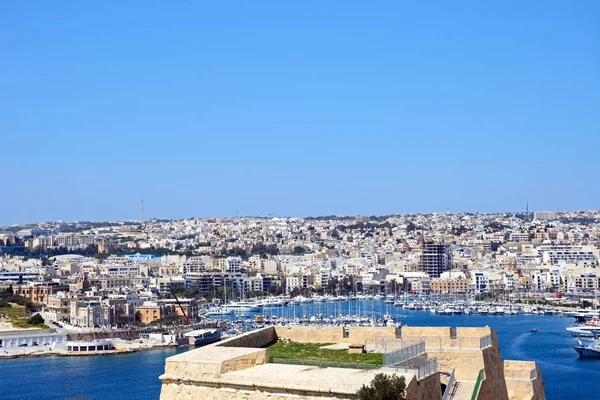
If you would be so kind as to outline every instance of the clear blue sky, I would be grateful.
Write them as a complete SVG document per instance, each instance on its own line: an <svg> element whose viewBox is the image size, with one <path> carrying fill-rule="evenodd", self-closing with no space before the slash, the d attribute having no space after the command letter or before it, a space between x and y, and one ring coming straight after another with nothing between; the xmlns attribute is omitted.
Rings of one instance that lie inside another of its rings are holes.
<svg viewBox="0 0 600 400"><path fill-rule="evenodd" d="M522 211L528 199L531 209L598 209L600 165L600 1L528 1L353 2L287 1L199 2L194 1L0 2L0 152L3 170L0 188L0 224L49 220L137 219L141 197L148 217L178 218L196 216L263 215L377 214L446 211Z"/></svg>

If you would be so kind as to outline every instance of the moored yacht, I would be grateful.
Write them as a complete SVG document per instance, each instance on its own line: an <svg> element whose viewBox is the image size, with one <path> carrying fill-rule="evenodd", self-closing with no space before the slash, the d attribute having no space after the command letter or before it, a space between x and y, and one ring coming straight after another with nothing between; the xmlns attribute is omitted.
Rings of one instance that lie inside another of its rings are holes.
<svg viewBox="0 0 600 400"><path fill-rule="evenodd" d="M580 357L587 357L600 358L600 339L596 339L591 340L587 339L578 339L578 345L574 346L575 351L579 354Z"/></svg>
<svg viewBox="0 0 600 400"><path fill-rule="evenodd" d="M225 311L236 312L256 312L261 310L262 306L256 303L249 302L243 301L235 302L227 304L221 308Z"/></svg>

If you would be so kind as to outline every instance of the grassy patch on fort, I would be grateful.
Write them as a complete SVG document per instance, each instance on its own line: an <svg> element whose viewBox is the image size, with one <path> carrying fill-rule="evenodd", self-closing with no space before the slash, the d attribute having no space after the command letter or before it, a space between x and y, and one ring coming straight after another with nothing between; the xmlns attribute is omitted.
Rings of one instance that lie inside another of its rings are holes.
<svg viewBox="0 0 600 400"><path fill-rule="evenodd" d="M368 364L379 365L383 365L383 354L377 353L357 353L351 354L346 350L335 350L321 349L320 347L330 345L327 343L307 343L285 342L279 341L269 347L269 355L271 359L296 360L319 361L346 363Z"/></svg>

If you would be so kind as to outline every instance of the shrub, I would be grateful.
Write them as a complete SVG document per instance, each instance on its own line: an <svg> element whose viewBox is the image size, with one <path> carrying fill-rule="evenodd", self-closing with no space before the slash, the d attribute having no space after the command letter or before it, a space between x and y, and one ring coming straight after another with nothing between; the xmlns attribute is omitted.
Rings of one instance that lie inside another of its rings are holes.
<svg viewBox="0 0 600 400"><path fill-rule="evenodd" d="M360 400L405 400L405 392L406 386L404 377L400 377L396 375L389 375L382 373L375 375L369 386L364 385L356 392Z"/></svg>
<svg viewBox="0 0 600 400"><path fill-rule="evenodd" d="M27 323L31 324L32 325L40 325L44 324L45 321L43 317L39 314L36 314L31 317L27 319Z"/></svg>

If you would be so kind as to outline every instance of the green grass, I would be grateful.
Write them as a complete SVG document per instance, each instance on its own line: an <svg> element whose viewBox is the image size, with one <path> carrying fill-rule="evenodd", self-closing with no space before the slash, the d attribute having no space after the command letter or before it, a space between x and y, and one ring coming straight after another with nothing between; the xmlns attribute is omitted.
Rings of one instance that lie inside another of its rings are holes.
<svg viewBox="0 0 600 400"><path fill-rule="evenodd" d="M0 307L0 315L7 316L12 324L14 328L31 328L48 329L49 327L44 324L28 324L27 319L31 316L27 314L25 306L18 305L14 303L10 303L11 307Z"/></svg>
<svg viewBox="0 0 600 400"><path fill-rule="evenodd" d="M310 343L299 343L291 342L287 343L281 342L277 342L269 347L269 356L272 358L309 360L338 362L383 365L383 354L377 353L367 353L349 354L347 350L328 350L318 348L329 344L327 343L314 344Z"/></svg>

